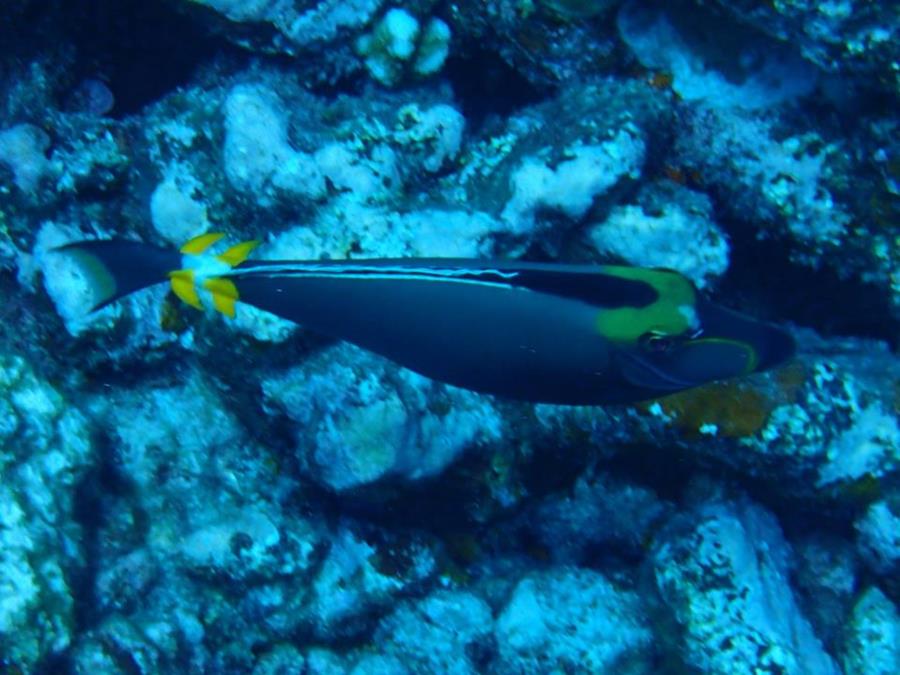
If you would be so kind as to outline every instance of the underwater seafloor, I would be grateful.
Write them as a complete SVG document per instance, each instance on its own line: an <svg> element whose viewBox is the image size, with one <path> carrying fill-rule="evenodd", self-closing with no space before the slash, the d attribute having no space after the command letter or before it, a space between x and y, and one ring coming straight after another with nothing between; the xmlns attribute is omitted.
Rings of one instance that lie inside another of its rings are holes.
<svg viewBox="0 0 900 675"><path fill-rule="evenodd" d="M900 238L900 11L894 1L429 0L5 0L0 15L0 673L900 673L900 363ZM242 306L235 320L194 311L160 286L85 317L84 282L50 249L70 240L119 236L176 247L203 231L223 231L232 242L261 237L262 257L306 259L441 256L622 263L677 269L717 302L789 328L798 342L798 356L779 369L629 406L579 407L516 403L435 383L378 357Z"/></svg>

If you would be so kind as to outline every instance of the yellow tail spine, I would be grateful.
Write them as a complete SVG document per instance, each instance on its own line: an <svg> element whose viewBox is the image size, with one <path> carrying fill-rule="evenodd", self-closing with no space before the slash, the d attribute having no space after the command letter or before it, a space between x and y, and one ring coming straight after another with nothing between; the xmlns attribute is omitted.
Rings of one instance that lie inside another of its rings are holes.
<svg viewBox="0 0 900 675"><path fill-rule="evenodd" d="M208 254L209 249L225 237L224 233L206 233L193 238L182 246L180 250L183 254L183 268L169 273L171 287L176 296L187 304L200 310L204 308L203 298L211 298L213 309L230 318L234 318L239 294L234 282L224 277L228 271L246 260L250 253L260 244L258 240L242 242L230 247L218 255Z"/></svg>

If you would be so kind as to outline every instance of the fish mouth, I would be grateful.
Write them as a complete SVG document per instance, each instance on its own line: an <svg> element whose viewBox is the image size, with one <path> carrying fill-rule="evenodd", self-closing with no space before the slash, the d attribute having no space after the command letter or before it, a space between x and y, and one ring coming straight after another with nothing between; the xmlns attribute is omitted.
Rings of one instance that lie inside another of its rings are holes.
<svg viewBox="0 0 900 675"><path fill-rule="evenodd" d="M743 345L748 349L752 349L753 359L747 372L758 372L770 369L790 359L796 353L796 345L793 337L788 331L774 324L765 322L701 299L698 303L698 313L703 331L700 341L705 339L718 340Z"/></svg>
<svg viewBox="0 0 900 675"><path fill-rule="evenodd" d="M794 354L795 344L790 334L782 328L760 321L701 299L697 305L698 318L702 329L692 336L677 341L669 351L654 353L647 353L635 350L623 350L618 353L618 364L623 377L632 385L661 393L669 393L715 381L766 370L783 362Z"/></svg>

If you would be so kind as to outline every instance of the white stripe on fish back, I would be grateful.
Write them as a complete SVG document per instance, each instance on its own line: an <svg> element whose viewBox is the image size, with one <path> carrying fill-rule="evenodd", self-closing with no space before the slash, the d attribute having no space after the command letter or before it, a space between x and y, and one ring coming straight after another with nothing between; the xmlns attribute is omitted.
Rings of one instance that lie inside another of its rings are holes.
<svg viewBox="0 0 900 675"><path fill-rule="evenodd" d="M223 276L232 277L293 277L375 279L381 278L394 280L401 279L431 281L444 281L495 286L509 286L505 281L515 279L520 273L487 268L480 269L449 267L375 266L359 264L275 263L275 264L233 268L227 271Z"/></svg>

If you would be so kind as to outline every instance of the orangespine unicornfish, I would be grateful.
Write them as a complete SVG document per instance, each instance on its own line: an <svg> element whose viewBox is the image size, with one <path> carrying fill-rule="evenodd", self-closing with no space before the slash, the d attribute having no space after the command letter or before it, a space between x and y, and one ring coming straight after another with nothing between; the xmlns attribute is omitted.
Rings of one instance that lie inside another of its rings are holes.
<svg viewBox="0 0 900 675"><path fill-rule="evenodd" d="M318 332L353 343L436 380L483 393L527 401L572 404L626 403L655 398L713 381L765 370L792 356L795 343L786 331L714 304L700 295L690 281L676 271L611 265L549 264L508 260L402 259L323 261L263 260L247 259L257 242L241 243L217 254L211 252L223 235L205 233L176 251L138 242L118 240L73 242L57 250L75 256L94 291L97 309L142 288L168 280L175 294L188 304L234 316L237 303L246 303Z"/></svg>

